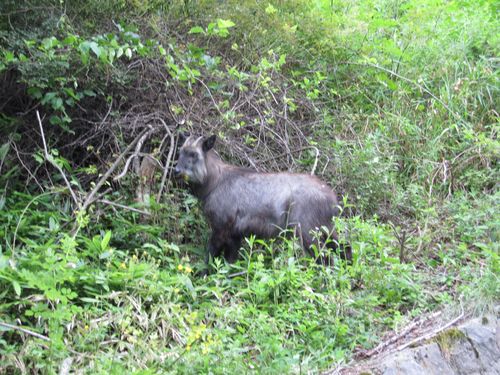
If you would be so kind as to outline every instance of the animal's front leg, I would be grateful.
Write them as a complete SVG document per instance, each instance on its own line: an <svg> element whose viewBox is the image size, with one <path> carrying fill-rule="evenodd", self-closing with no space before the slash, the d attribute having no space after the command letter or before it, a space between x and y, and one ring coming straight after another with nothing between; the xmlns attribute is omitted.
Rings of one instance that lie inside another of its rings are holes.
<svg viewBox="0 0 500 375"><path fill-rule="evenodd" d="M218 236L213 232L208 242L208 244L205 258L206 270L201 274L204 275L208 274L208 272L210 260L220 255L222 251L222 245L220 241L218 240Z"/></svg>

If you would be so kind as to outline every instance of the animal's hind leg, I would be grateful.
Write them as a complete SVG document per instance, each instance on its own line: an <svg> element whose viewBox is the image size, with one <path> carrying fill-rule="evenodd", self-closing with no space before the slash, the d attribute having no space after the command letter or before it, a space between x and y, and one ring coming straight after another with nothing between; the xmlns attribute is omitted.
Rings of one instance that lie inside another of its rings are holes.
<svg viewBox="0 0 500 375"><path fill-rule="evenodd" d="M348 262L348 263L352 263L352 249L350 245L351 244L340 244L339 247L339 255L341 259Z"/></svg>
<svg viewBox="0 0 500 375"><path fill-rule="evenodd" d="M333 253L340 249L336 235L331 236L334 238L329 239L326 234L315 236L309 231L302 230L300 233L303 248L309 255L315 259L316 263L326 266L334 266L334 258ZM341 249L340 253L340 257L345 260L346 259L350 260L352 256L349 247L346 252L346 255ZM325 248L329 250L325 253Z"/></svg>
<svg viewBox="0 0 500 375"><path fill-rule="evenodd" d="M296 234L300 241L303 251L308 255L317 260L317 257L314 250L312 246L314 242L312 236L307 230L307 232L298 224L295 229L296 233Z"/></svg>
<svg viewBox="0 0 500 375"><path fill-rule="evenodd" d="M346 261L350 264L352 263L352 250L350 244L345 244L339 243L338 238L335 234L333 238L326 243L327 248L330 249L330 253L335 253L334 252L338 254L341 260ZM331 257L332 259L331 264L333 264L333 257Z"/></svg>
<svg viewBox="0 0 500 375"><path fill-rule="evenodd" d="M232 236L226 243L224 247L224 256L227 262L229 263L233 263L238 259L241 242L241 237L237 236Z"/></svg>

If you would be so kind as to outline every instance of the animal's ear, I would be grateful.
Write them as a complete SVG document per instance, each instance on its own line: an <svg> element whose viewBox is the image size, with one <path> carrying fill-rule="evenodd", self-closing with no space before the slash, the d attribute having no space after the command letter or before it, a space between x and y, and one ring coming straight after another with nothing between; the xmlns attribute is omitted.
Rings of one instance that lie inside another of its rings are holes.
<svg viewBox="0 0 500 375"><path fill-rule="evenodd" d="M213 148L216 139L216 135L213 135L209 137L204 139L202 147L204 152L206 152Z"/></svg>
<svg viewBox="0 0 500 375"><path fill-rule="evenodd" d="M182 146L190 136L189 132L179 132L178 135L178 145Z"/></svg>

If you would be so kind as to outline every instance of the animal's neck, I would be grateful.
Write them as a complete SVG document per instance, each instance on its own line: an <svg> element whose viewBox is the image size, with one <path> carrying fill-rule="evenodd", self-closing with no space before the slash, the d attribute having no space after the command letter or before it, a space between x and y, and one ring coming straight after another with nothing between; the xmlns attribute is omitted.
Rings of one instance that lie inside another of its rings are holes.
<svg viewBox="0 0 500 375"><path fill-rule="evenodd" d="M206 199L215 188L218 184L223 176L224 170L228 167L215 152L209 151L206 155L206 164L207 174L205 180L202 184L196 185L191 188L195 196L202 201Z"/></svg>

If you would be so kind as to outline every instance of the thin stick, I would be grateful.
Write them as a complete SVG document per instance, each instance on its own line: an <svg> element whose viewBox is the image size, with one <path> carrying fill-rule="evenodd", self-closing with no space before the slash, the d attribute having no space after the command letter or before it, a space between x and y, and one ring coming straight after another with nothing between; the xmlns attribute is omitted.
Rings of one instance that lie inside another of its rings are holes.
<svg viewBox="0 0 500 375"><path fill-rule="evenodd" d="M463 318L465 314L464 315L463 307L460 315L448 323L441 327L413 340L397 348L396 351L400 351L419 342L427 339L432 337L445 330L456 323Z"/></svg>
<svg viewBox="0 0 500 375"><path fill-rule="evenodd" d="M84 211L93 203L95 199L95 195L105 182L115 170L122 159L135 145L147 132L151 133L155 130L148 126L148 129L144 129L127 147L119 156L105 174L103 175L94 188L87 196L83 204L82 205L81 210Z"/></svg>
<svg viewBox="0 0 500 375"><path fill-rule="evenodd" d="M315 161L312 169L310 174L313 175L314 175L317 167L319 155L320 154L318 148L313 146L310 146L310 147L315 149L316 153Z"/></svg>
<svg viewBox="0 0 500 375"><path fill-rule="evenodd" d="M131 155L127 160L124 167L123 171L117 176L112 180L117 181L125 176L128 170L131 161L138 156L139 156L140 152L140 151L145 140L149 137L150 133L146 133L138 140L136 148L134 154Z"/></svg>
<svg viewBox="0 0 500 375"><path fill-rule="evenodd" d="M22 327L16 326L8 323L0 322L0 326L2 326L10 329L17 330L32 336L42 339L42 340L50 342L51 341L50 338L49 338L45 336Z"/></svg>
<svg viewBox="0 0 500 375"><path fill-rule="evenodd" d="M166 162L164 167L164 171L162 177L160 186L156 199L157 203L159 203L161 199L161 197L166 181L167 176L169 171L169 165L171 161L175 147L175 139L170 130L163 119L159 118L156 119L161 122L166 130L168 135L170 138L170 147Z"/></svg>
<svg viewBox="0 0 500 375"><path fill-rule="evenodd" d="M67 178L62 168L55 162L53 158L48 152L47 146L46 142L43 128L42 123L39 112L37 109L36 113L41 133L44 148L44 152L46 160L49 162L59 171L63 178L68 188L73 200L77 206L78 208L80 205L80 203L76 196L76 195L73 190L70 183Z"/></svg>
<svg viewBox="0 0 500 375"><path fill-rule="evenodd" d="M139 213L143 215L151 215L151 213L132 207L124 205L114 202L104 199L98 199L95 201L102 203L113 206Z"/></svg>
<svg viewBox="0 0 500 375"><path fill-rule="evenodd" d="M376 347L362 354L363 358L368 358L374 355L380 353L384 349L402 338L406 336L412 331L419 325L429 320L434 319L442 313L442 311L437 311L439 312L434 313L430 316L424 320L418 320L413 322L407 326L404 330L390 338L386 341L381 343Z"/></svg>

